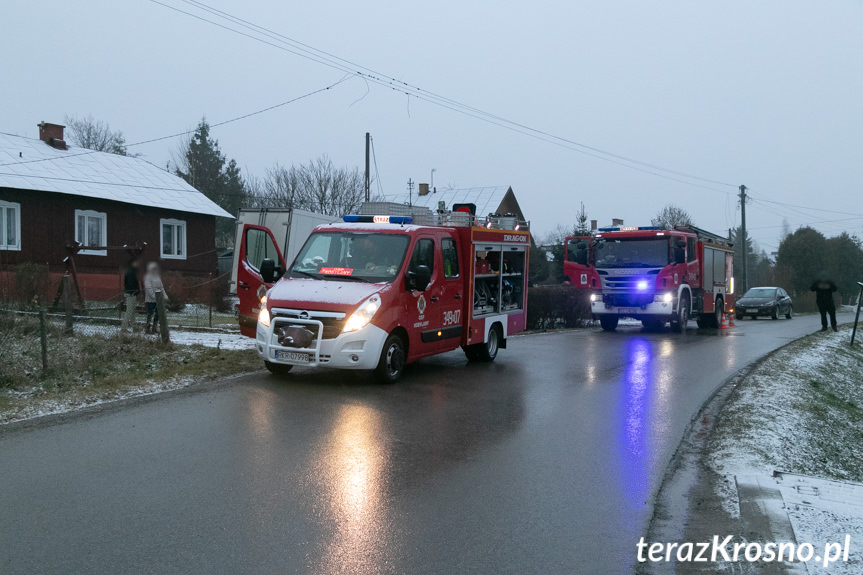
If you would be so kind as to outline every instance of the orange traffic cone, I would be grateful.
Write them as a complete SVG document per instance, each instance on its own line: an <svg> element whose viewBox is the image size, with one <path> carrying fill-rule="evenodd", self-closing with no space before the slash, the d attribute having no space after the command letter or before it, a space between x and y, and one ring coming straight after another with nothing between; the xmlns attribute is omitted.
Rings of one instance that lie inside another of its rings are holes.
<svg viewBox="0 0 863 575"><path fill-rule="evenodd" d="M720 329L727 329L729 328L726 314L722 313L722 319L720 327Z"/></svg>
<svg viewBox="0 0 863 575"><path fill-rule="evenodd" d="M736 327L735 320L735 314L733 313L729 313L728 316L729 320L728 325L729 328L733 328Z"/></svg>

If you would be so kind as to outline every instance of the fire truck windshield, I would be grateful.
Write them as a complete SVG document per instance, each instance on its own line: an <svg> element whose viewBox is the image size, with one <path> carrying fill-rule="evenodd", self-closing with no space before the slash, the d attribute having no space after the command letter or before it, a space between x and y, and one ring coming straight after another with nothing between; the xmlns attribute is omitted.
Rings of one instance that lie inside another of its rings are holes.
<svg viewBox="0 0 863 575"><path fill-rule="evenodd" d="M311 235L297 256L290 270L290 278L310 278L323 280L384 282L389 284L394 280L403 261L410 238L405 234L346 232L318 232Z"/></svg>
<svg viewBox="0 0 863 575"><path fill-rule="evenodd" d="M600 268L626 268L649 267L662 267L670 263L669 243L667 238L645 238L610 239L604 238L595 245L595 267Z"/></svg>

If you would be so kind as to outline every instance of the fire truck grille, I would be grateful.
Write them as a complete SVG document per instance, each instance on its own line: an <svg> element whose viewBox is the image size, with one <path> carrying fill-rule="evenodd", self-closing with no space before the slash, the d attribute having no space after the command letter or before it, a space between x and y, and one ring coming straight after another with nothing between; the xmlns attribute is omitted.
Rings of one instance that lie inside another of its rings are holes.
<svg viewBox="0 0 863 575"><path fill-rule="evenodd" d="M655 281L654 272L646 274L613 276L602 274L601 279L604 293L610 296L610 304L621 307L637 307L646 305L652 302L654 297L654 291L652 287ZM639 284L648 281L649 289L639 289Z"/></svg>
<svg viewBox="0 0 863 575"><path fill-rule="evenodd" d="M647 305L653 301L653 294L644 295L646 294L615 294L611 296L611 300L612 305L620 307L637 307Z"/></svg>
<svg viewBox="0 0 863 575"><path fill-rule="evenodd" d="M315 311L307 311L308 319L319 321L323 324L323 328L322 339L335 339L342 331L345 321L344 317L339 318L317 315ZM275 314L275 317L289 318L294 319L299 318L299 314L295 313L284 313L280 312ZM311 330L316 332L316 329Z"/></svg>

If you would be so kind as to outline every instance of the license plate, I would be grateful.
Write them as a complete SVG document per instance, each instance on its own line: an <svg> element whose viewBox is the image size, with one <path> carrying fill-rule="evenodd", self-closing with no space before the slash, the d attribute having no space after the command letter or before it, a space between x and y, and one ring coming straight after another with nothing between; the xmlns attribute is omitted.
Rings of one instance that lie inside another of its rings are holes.
<svg viewBox="0 0 863 575"><path fill-rule="evenodd" d="M618 308L618 313L623 314L636 314L641 312L641 308L631 307L622 307Z"/></svg>
<svg viewBox="0 0 863 575"><path fill-rule="evenodd" d="M758 309L752 308L750 309L746 309L746 313L758 313L759 311Z"/></svg>
<svg viewBox="0 0 863 575"><path fill-rule="evenodd" d="M281 360L296 363L309 363L311 360L311 355L306 353L290 352L279 350L274 350L275 358Z"/></svg>

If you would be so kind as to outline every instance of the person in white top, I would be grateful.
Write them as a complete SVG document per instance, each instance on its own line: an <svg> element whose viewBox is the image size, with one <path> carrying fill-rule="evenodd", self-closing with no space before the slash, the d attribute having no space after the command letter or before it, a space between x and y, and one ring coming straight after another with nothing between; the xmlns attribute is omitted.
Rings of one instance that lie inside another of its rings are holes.
<svg viewBox="0 0 863 575"><path fill-rule="evenodd" d="M159 265L155 262L150 262L147 267L143 282L145 294L146 318L146 322L145 333L156 333L159 320L158 314L156 308L156 291L161 289L163 296L163 301L167 303L167 299L161 277Z"/></svg>

